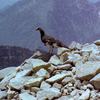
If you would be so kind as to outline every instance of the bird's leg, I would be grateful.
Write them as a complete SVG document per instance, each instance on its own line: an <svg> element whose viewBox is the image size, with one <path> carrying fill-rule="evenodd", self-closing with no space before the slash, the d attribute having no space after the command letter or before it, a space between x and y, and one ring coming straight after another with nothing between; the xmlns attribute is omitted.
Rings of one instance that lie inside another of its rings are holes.
<svg viewBox="0 0 100 100"><path fill-rule="evenodd" d="M54 48L51 49L51 54L53 54L53 52Z"/></svg>
<svg viewBox="0 0 100 100"><path fill-rule="evenodd" d="M48 53L50 53L51 49L50 51L50 48Z"/></svg>

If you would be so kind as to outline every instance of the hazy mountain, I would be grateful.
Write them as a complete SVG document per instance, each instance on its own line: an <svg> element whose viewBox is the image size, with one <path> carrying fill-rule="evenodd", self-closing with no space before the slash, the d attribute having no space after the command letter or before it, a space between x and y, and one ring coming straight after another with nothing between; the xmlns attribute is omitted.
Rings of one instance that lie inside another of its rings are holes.
<svg viewBox="0 0 100 100"><path fill-rule="evenodd" d="M19 66L23 61L27 59L31 56L32 56L34 52L28 49L14 46L13 47L5 46L0 46L0 69L7 67L14 66Z"/></svg>
<svg viewBox="0 0 100 100"><path fill-rule="evenodd" d="M44 47L42 43L41 44L40 36L39 32L36 32L36 28L40 26L41 26L48 35L50 35L54 36L58 38L67 45L68 45L73 41L75 41L83 44L87 42L92 42L95 40L99 39L100 33L100 19L98 11L100 11L98 7L100 6L96 7L96 4L92 3L87 0L23 0L21 1L20 1L1 13L0 14L0 44L5 45L16 45L26 47L32 49L40 48L44 49Z"/></svg>

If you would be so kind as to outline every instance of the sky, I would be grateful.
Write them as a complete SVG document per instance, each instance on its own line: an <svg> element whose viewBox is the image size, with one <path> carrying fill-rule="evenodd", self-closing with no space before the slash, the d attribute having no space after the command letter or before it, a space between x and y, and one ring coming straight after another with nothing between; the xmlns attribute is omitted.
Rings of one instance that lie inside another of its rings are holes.
<svg viewBox="0 0 100 100"><path fill-rule="evenodd" d="M11 5L17 2L18 1L20 0L0 0L0 9L2 9L8 5ZM87 0L93 2L94 3L100 1L100 0Z"/></svg>
<svg viewBox="0 0 100 100"><path fill-rule="evenodd" d="M20 0L0 0L0 9L2 9L8 5L11 5Z"/></svg>

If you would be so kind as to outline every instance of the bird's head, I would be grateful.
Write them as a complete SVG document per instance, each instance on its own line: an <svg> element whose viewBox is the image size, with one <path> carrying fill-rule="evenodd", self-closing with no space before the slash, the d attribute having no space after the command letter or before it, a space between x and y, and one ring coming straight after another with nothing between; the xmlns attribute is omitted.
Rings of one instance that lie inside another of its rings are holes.
<svg viewBox="0 0 100 100"><path fill-rule="evenodd" d="M41 31L42 29L43 28L39 27L35 30L37 31Z"/></svg>

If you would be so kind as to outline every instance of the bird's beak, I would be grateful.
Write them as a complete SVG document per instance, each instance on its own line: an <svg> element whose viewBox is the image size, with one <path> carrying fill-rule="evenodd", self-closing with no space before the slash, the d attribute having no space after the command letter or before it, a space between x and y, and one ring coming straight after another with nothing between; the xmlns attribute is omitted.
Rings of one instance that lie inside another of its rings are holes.
<svg viewBox="0 0 100 100"><path fill-rule="evenodd" d="M38 28L35 30L38 31Z"/></svg>

